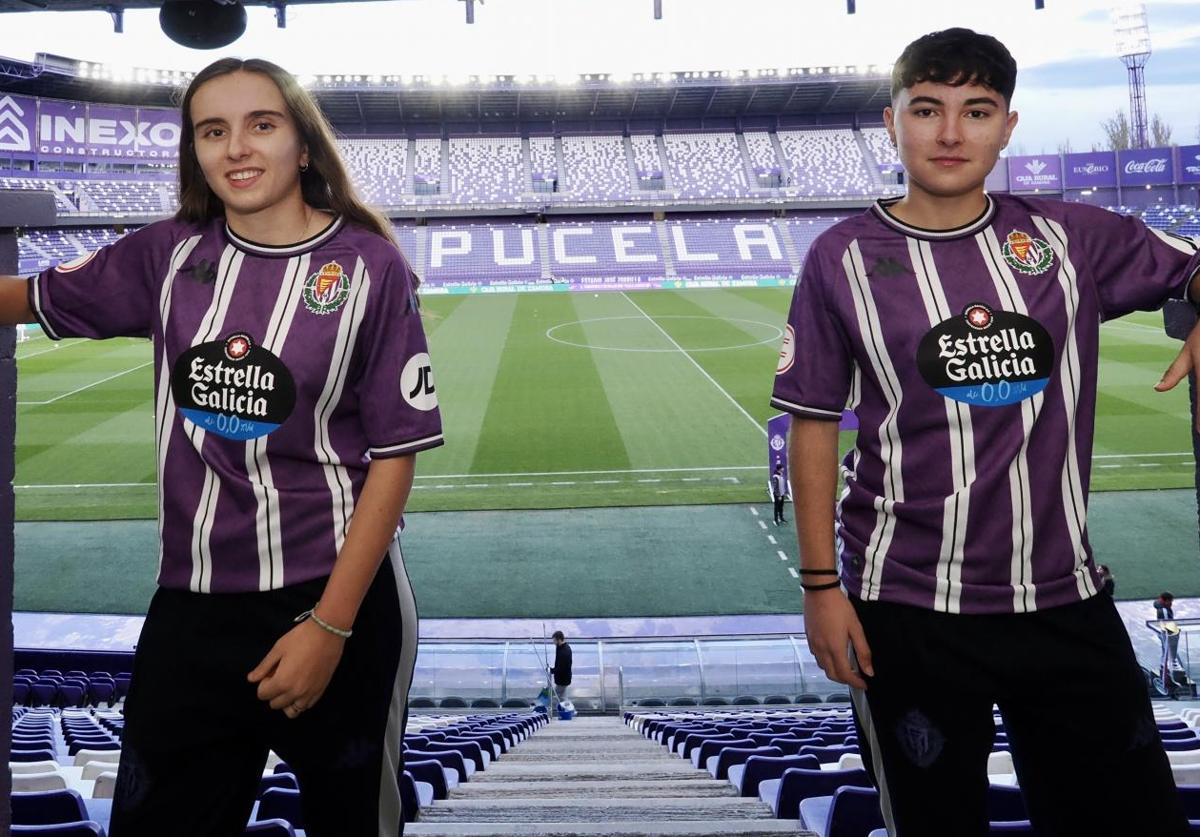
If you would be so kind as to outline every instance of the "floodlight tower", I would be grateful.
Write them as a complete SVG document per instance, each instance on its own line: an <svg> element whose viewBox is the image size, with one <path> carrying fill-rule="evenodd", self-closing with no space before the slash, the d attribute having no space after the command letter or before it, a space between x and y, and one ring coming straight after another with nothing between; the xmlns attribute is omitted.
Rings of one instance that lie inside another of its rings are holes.
<svg viewBox="0 0 1200 837"><path fill-rule="evenodd" d="M1130 102L1131 144L1138 149L1147 147L1147 125L1144 68L1151 53L1151 48L1145 4L1139 2L1122 4L1112 10L1112 20L1117 52L1127 69Z"/></svg>

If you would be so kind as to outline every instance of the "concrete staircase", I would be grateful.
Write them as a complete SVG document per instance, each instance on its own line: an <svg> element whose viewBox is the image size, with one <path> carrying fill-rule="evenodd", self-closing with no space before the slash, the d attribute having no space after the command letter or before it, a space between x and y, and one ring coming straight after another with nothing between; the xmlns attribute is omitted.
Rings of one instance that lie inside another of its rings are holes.
<svg viewBox="0 0 1200 837"><path fill-rule="evenodd" d="M728 781L719 781L638 734L615 717L584 717L553 723L450 792L449 798L424 809L418 822L406 825L405 835L457 837L491 837L495 835L524 835L542 837L631 837L635 835L725 835L741 837L810 833L801 831L796 820L774 820L768 807L756 798L740 798Z"/></svg>

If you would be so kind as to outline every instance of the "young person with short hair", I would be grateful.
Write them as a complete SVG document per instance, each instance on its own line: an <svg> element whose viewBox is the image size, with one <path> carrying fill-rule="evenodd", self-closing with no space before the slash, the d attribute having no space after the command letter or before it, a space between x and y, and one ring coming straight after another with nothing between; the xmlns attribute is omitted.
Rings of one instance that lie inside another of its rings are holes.
<svg viewBox="0 0 1200 837"><path fill-rule="evenodd" d="M1197 243L1095 207L1024 196L987 194L983 184L1018 122L1011 104L1017 65L999 40L964 29L949 29L914 40L896 62L885 123L907 172L907 191L836 225L813 243L794 296L771 404L792 413L790 460L809 647L829 678L850 685L863 753L879 788L883 815L892 836L987 834L988 755L996 736L992 705L998 706L1033 827L1045 835L1140 833L1151 820L1156 834L1184 834L1186 824L1128 635L1110 597L1102 596L1085 522L1093 434L1100 323L1133 311L1160 308L1168 299L1196 299ZM854 447L839 467L845 485L836 503L838 420L849 405L861 424ZM1170 389L1198 363L1200 338L1195 331L1156 389Z"/></svg>

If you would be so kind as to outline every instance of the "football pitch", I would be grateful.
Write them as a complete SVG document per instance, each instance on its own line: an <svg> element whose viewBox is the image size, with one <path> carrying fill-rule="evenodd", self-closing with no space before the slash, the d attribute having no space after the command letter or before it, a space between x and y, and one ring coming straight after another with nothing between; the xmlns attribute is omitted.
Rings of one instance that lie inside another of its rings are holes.
<svg viewBox="0 0 1200 837"><path fill-rule="evenodd" d="M790 288L737 288L590 294L550 293L425 296L422 302L448 444L418 457L418 480L409 508L414 511L565 508L761 502L765 497L766 419L776 411L767 405ZM146 340L62 341L37 337L19 345L16 493L18 520L107 520L153 518L155 511L151 350ZM1092 490L1190 487L1193 471L1186 387L1161 395L1151 389L1180 346L1163 335L1160 314L1137 314L1104 326Z"/></svg>

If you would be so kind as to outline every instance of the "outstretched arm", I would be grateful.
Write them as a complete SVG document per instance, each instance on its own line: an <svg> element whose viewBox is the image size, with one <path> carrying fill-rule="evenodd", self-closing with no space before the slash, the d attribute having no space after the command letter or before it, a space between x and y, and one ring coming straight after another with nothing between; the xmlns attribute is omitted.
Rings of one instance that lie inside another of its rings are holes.
<svg viewBox="0 0 1200 837"><path fill-rule="evenodd" d="M28 303L27 288L27 281L18 277L0 276L0 325L11 325L34 322L35 319Z"/></svg>

